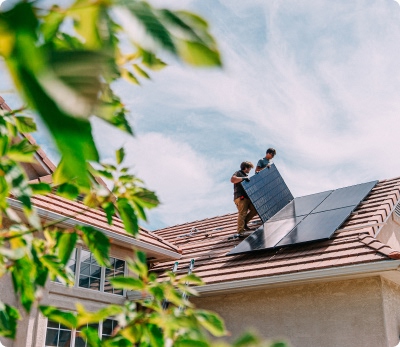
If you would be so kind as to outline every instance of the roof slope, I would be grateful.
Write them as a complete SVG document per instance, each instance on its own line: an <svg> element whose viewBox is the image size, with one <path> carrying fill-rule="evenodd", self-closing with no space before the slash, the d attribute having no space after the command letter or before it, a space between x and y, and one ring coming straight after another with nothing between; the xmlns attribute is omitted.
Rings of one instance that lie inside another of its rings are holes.
<svg viewBox="0 0 400 347"><path fill-rule="evenodd" d="M228 240L236 231L236 213L216 217L175 226L155 231L155 233L182 249L182 257L180 261L178 274L186 272L191 258L195 259L195 273L203 279L206 284L210 284L278 275L357 264L395 259L400 259L400 253L388 246L374 239L374 234L393 210L400 197L400 178L379 182L330 240L257 252L229 257L225 255L243 240ZM160 272L172 269L173 261L155 264L153 271ZM190 232L194 228L200 231L190 236L183 236Z"/></svg>
<svg viewBox="0 0 400 347"><path fill-rule="evenodd" d="M100 210L89 208L79 201L72 201L53 194L43 196L39 195L32 198L32 202L36 208L45 210L45 211L59 215L63 217L68 217L80 223L111 232L118 235L133 237L126 232L124 228L123 223L120 218L116 217L113 218L113 225L108 225L106 215L102 210ZM172 252L179 253L179 248L165 240L161 237L150 232L143 228L140 228L138 240L149 245Z"/></svg>

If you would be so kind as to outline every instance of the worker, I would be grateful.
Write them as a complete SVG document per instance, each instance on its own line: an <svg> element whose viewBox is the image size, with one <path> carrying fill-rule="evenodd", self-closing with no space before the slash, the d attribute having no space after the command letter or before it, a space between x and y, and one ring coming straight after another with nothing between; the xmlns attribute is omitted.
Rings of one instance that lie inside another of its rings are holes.
<svg viewBox="0 0 400 347"><path fill-rule="evenodd" d="M258 161L255 172L256 173L260 172L262 170L267 167L269 169L272 163L272 160L276 154L276 150L273 148L268 148L266 152L266 156Z"/></svg>
<svg viewBox="0 0 400 347"><path fill-rule="evenodd" d="M241 184L241 182L246 181L250 181L248 175L254 166L251 162L246 161L241 163L240 170L235 172L231 177L231 181L234 185L234 202L238 210L237 229L238 236L241 237L245 236L245 230L252 230L246 225L257 213L253 205Z"/></svg>

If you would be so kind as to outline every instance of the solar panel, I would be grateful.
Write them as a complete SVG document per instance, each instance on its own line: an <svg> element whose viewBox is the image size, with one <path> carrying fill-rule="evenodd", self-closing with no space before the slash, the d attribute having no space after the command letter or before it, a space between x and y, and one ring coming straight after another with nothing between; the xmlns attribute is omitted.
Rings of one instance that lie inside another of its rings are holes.
<svg viewBox="0 0 400 347"><path fill-rule="evenodd" d="M241 183L247 194L252 202L262 221L265 222L285 206L294 198L275 165L273 163L270 168L265 169L250 178L250 182L245 181Z"/></svg>
<svg viewBox="0 0 400 347"><path fill-rule="evenodd" d="M296 244L325 239L329 239L333 234L347 218L349 216L356 206L347 207L310 214L305 218L282 239L277 243L275 247L279 247L283 246Z"/></svg>
<svg viewBox="0 0 400 347"><path fill-rule="evenodd" d="M366 183L355 185L334 190L315 210L314 212L318 212L340 208L354 205L358 205L368 194L378 181L372 181Z"/></svg>
<svg viewBox="0 0 400 347"><path fill-rule="evenodd" d="M329 239L334 233L344 222L361 201L366 197L378 181L369 182L352 186L296 198L288 204L282 208L251 235L226 255L233 255L266 249L275 248L320 240ZM273 187L269 186L270 191L273 191ZM271 211L270 207L267 211Z"/></svg>
<svg viewBox="0 0 400 347"><path fill-rule="evenodd" d="M301 197L297 198L293 200L272 217L269 221L284 219L296 216L303 216L309 214L313 209L324 201L333 191L327 191L323 192Z"/></svg>

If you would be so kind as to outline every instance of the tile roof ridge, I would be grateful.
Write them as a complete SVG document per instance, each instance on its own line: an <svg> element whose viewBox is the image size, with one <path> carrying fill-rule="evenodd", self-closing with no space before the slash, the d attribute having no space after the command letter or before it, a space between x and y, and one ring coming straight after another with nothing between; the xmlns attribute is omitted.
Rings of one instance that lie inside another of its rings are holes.
<svg viewBox="0 0 400 347"><path fill-rule="evenodd" d="M373 237L367 234L359 234L359 240L363 243L369 247L386 256L390 258L391 259L400 259L400 252L394 249L388 245L383 243L379 241Z"/></svg>

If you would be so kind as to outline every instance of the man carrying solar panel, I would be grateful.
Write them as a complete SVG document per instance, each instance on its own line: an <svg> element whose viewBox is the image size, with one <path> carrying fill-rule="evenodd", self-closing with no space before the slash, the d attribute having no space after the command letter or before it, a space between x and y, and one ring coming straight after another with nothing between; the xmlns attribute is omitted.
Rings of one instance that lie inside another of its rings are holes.
<svg viewBox="0 0 400 347"><path fill-rule="evenodd" d="M258 161L255 171L255 173L257 173L267 167L268 168L271 166L273 157L276 155L276 150L273 148L268 148L266 152L266 156Z"/></svg>
<svg viewBox="0 0 400 347"><path fill-rule="evenodd" d="M239 237L245 237L245 230L250 230L247 225L247 224L257 213L253 205L241 184L241 182L245 180L248 181L250 180L248 176L251 170L255 166L250 162L246 161L241 163L240 170L235 172L231 177L231 181L234 185L234 201L236 206L238 210L237 231Z"/></svg>

